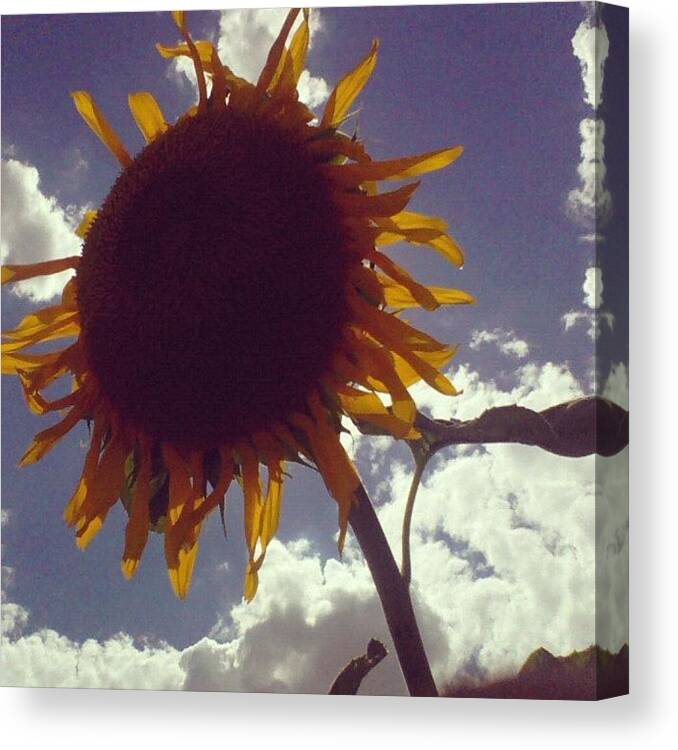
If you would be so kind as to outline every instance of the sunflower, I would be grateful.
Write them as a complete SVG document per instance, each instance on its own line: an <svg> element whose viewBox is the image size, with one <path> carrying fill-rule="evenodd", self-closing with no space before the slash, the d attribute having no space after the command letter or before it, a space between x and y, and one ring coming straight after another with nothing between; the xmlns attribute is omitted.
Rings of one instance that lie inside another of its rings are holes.
<svg viewBox="0 0 678 750"><path fill-rule="evenodd" d="M195 67L200 101L171 125L149 92L130 94L129 107L148 145L134 158L130 155L88 92L72 93L77 111L122 165L121 172L99 210L88 212L76 232L83 240L81 255L2 269L3 284L74 269L58 304L32 313L4 335L2 371L19 376L29 409L38 415L59 412L62 419L35 436L19 465L36 463L83 419L89 424L90 440L80 479L64 515L82 549L95 537L119 497L129 513L121 568L126 578L135 575L151 530L164 534L166 564L177 596L187 595L205 518L222 504L233 480L243 488L245 541L249 555L244 585L245 599L253 598L266 549L279 526L286 462L313 463L338 506L340 551L359 478L339 439L342 416L400 438L416 438L415 405L407 387L422 379L443 394L455 395L455 388L441 372L455 350L409 325L402 310L473 302L466 292L422 285L379 249L397 241L429 246L460 267L464 256L440 219L405 210L418 182L380 192L381 180L403 180L448 165L462 153L460 147L386 161L373 161L360 141L339 130L377 63L378 41L363 60L335 86L320 121L298 98L297 86L309 46L309 15L306 9L290 44L286 44L300 12L294 8L288 15L255 85L238 77L221 63L211 42L192 40L182 11L171 14L184 42L172 47L156 45L163 58L189 56ZM50 401L42 391L64 377L71 382L67 394ZM66 338L64 349L27 353L27 348Z"/></svg>

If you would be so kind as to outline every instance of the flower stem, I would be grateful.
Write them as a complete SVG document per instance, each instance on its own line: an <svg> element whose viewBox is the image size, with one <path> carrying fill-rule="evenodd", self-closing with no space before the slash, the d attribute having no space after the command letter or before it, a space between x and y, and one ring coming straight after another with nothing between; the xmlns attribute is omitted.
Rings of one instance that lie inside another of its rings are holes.
<svg viewBox="0 0 678 750"><path fill-rule="evenodd" d="M372 575L382 606L407 687L412 696L429 697L438 695L414 613L408 587L402 577L370 500L361 485L355 493L355 502L350 513L349 520Z"/></svg>
<svg viewBox="0 0 678 750"><path fill-rule="evenodd" d="M411 581L411 562L410 547L411 525L415 499L427 461L427 456L424 454L413 453L415 461L415 469L409 491L403 518L401 574L405 585L409 588Z"/></svg>

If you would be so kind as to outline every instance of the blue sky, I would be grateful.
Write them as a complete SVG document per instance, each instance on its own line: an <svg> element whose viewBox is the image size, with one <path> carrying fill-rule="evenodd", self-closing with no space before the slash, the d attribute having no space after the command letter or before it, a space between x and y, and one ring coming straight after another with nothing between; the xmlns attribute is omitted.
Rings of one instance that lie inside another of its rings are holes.
<svg viewBox="0 0 678 750"><path fill-rule="evenodd" d="M308 61L310 74L330 86L369 49L373 37L381 40L378 68L359 101L358 132L374 158L388 158L462 143L466 153L452 167L425 178L410 207L446 218L468 257L462 272L447 266L434 254L407 246L392 253L425 282L464 288L477 296L478 305L418 315L414 321L442 339L462 345L450 372L466 389L450 406L418 386L419 401L441 416L471 417L493 404L517 401L540 408L592 391L594 346L606 352L598 382L622 402L626 372L626 215L623 176L608 157L608 183L587 194L593 160L600 176L604 155L582 156L582 121L607 121L604 145L623 153L623 136L610 124L624 105L623 86L610 63L623 61L622 15L593 18L581 3L473 6L321 9ZM226 541L216 515L206 525L189 600L176 600L167 581L160 538L152 538L136 579L127 583L118 571L126 514L117 507L88 551L78 552L61 510L79 478L87 433L79 427L35 467L14 468L33 434L46 425L26 411L17 381L5 378L2 391L3 566L13 569L4 597L31 614L13 642L58 633L68 639L73 654L87 638L104 645L122 631L132 637L135 654L151 643L173 666L209 632L214 653L230 653L278 620L276 660L297 652L296 641L321 618L314 634L334 634L350 601L368 634L382 627L356 550L349 545L343 571L326 560L336 559L336 509L316 474L295 466L287 490L279 541L262 569L262 589L248 613L239 602L245 556L238 489L229 491ZM442 560L430 573L443 585L457 575L468 584L463 596L481 613L484 601L496 602L505 619L520 610L519 602L552 601L541 625L512 650L511 632L478 642L441 600L426 599L424 578L416 583L425 639L435 654L438 679L485 676L512 665L542 643L564 653L593 642L586 608L594 589L583 564L593 553L592 508L593 460L573 464L521 448L447 454L434 465L422 495L421 560ZM41 230L49 243L87 206L98 206L118 173L114 160L80 120L68 95L73 89L89 90L132 152L143 144L125 102L129 91L152 90L169 119L181 114L195 99L192 84L154 51L154 42L175 43L177 34L167 13L2 17L3 260L37 260ZM397 517L408 474L404 448L359 438L351 445L359 468L396 546ZM221 27L244 29L253 57L264 55L279 15L208 12L189 14L194 37L218 39ZM602 100L587 95L586 40L573 48L573 38L581 26L610 41ZM277 581L276 562L291 572L308 570L313 591L282 599L266 588L266 578ZM465 477L486 476L477 511L448 508L446 490ZM2 324L11 328L37 303L3 289ZM40 194L51 198L40 221L19 215L31 194L29 168L37 169ZM218 679L184 656L185 686L200 687ZM500 541L494 540L492 513L503 519L502 503L517 512ZM563 519L534 503L561 495L572 500ZM537 551L555 566L550 591L529 572L542 563ZM597 210L603 236L591 243L585 208L587 196ZM375 677L374 691L400 691L397 674L385 667L383 679ZM281 676L274 689L315 689L313 679L299 683ZM624 616L622 605L609 644L621 646ZM609 499L623 521L623 489L616 485ZM365 645L359 639L337 645L351 657ZM610 192L615 211L605 226L603 196ZM228 686L255 689L263 683L224 680ZM34 681L13 661L17 681ZM251 64L233 52L232 67ZM303 609L316 600L322 616ZM34 243L24 258L27 231ZM480 574L478 560L495 575ZM600 338L590 327L597 315ZM520 581L511 591L501 582Z"/></svg>

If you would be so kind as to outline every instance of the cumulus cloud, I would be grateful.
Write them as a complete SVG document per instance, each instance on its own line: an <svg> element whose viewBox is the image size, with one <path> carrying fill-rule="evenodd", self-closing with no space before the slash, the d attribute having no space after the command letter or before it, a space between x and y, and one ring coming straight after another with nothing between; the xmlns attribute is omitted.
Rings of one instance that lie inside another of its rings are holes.
<svg viewBox="0 0 678 750"><path fill-rule="evenodd" d="M528 355L530 350L527 342L517 337L514 330L507 331L501 328L496 328L490 331L488 330L474 330L469 345L472 349L477 350L484 344L494 343L503 354L517 358L524 358Z"/></svg>
<svg viewBox="0 0 678 750"><path fill-rule="evenodd" d="M608 376L603 386L601 395L628 410L629 406L629 384L628 367L624 362L612 363Z"/></svg>
<svg viewBox="0 0 678 750"><path fill-rule="evenodd" d="M413 599L434 675L441 685L495 678L515 671L532 651L540 646L560 655L589 646L598 638L598 644L615 651L628 640L626 585L619 575L627 555L627 511L623 469L627 452L611 459L567 459L522 445L490 445L442 455L433 461L424 478L413 519ZM219 620L206 638L181 651L164 644L140 643L125 635L77 644L50 630L7 638L1 653L4 683L243 691L326 692L338 671L375 636L384 641L392 654L365 679L362 693L403 694L405 690L373 584L355 540L349 537L343 561L322 559L307 540L271 544L262 573L260 590L253 604L237 603ZM566 366L550 363L540 366L532 363L518 369L513 387L503 389L464 366L455 371L455 380L465 391L464 396L450 400L418 384L414 389L421 404L436 417L472 418L495 405L517 402L537 410L582 395L581 386ZM394 551L399 549L403 508L412 471L383 454L381 481L374 497L380 520ZM596 580L605 585L604 603L596 602ZM365 459L359 446L357 459Z"/></svg>
<svg viewBox="0 0 678 750"><path fill-rule="evenodd" d="M561 318L566 332L582 323L586 328L587 335L594 341L599 338L605 327L611 331L614 329L615 317L611 312L600 310L603 300L603 292L602 269L598 267L593 266L586 269L582 290L584 292L583 303L588 310L572 310L564 314Z"/></svg>
<svg viewBox="0 0 678 750"><path fill-rule="evenodd" d="M580 239L597 242L604 239L598 231L610 219L613 204L612 195L605 185L606 174L604 144L605 122L595 115L603 99L604 69L609 52L609 38L595 3L586 3L586 17L579 25L571 41L573 52L580 64L585 103L592 109L592 115L582 119L579 126L581 139L580 162L577 170L580 182L579 186L568 193L565 210L573 221L587 230Z"/></svg>
<svg viewBox="0 0 678 750"><path fill-rule="evenodd" d="M237 75L251 81L256 81L266 61L267 55L281 28L288 11L283 8L258 9L247 9L224 10L220 13L217 48L220 59ZM312 76L307 69L301 74L298 86L300 100L312 108L320 106L329 96L330 88L324 79ZM187 57L175 59L172 64L172 69L179 79L188 80L197 91L196 79L192 61ZM322 18L319 11L315 10L310 14L310 37L309 48L313 46L314 38L322 29ZM299 24L299 19L293 28L292 35Z"/></svg>
<svg viewBox="0 0 678 750"><path fill-rule="evenodd" d="M614 315L610 312L606 312L578 311L574 310L566 313L562 316L562 321L566 332L582 324L586 327L586 332L591 340L596 341L602 334L604 329L613 330L615 320Z"/></svg>
<svg viewBox="0 0 678 750"><path fill-rule="evenodd" d="M42 261L80 253L81 240L73 233L77 223L76 215L80 212L74 207L62 207L55 198L44 194L40 188L40 176L35 166L11 158L2 160L1 228L0 253L3 264L21 264ZM72 272L68 271L56 275L40 277L13 285L12 290L15 294L36 301L46 301L60 293Z"/></svg>
<svg viewBox="0 0 678 750"><path fill-rule="evenodd" d="M602 119L587 117L582 120L579 127L581 139L580 160L577 170L580 181L580 185L568 193L566 205L568 215L578 224L587 228L596 229L603 226L610 218L612 211L612 196L605 184L606 173L604 144L605 124Z"/></svg>
<svg viewBox="0 0 678 750"><path fill-rule="evenodd" d="M602 269L594 266L586 269L585 274L585 279L582 288L584 292L584 304L591 309L596 310L601 306L602 302L603 285L602 278Z"/></svg>
<svg viewBox="0 0 678 750"><path fill-rule="evenodd" d="M574 55L579 59L584 90L584 101L595 109L601 105L603 93L604 65L609 53L609 39L605 26L589 11L588 17L579 25L571 41Z"/></svg>

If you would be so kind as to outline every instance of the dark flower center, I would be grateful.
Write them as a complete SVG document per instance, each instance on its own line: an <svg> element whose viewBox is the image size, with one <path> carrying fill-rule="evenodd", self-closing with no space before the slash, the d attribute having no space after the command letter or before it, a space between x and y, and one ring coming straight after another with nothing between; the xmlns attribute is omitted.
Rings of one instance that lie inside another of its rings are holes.
<svg viewBox="0 0 678 750"><path fill-rule="evenodd" d="M345 295L347 233L327 182L297 136L263 117L256 118L226 109L184 119L143 151L118 178L87 237L78 274L78 299L83 325L82 337L89 364L110 402L123 419L157 439L199 448L247 436L300 409L326 369L347 318Z"/></svg>

